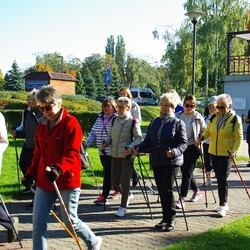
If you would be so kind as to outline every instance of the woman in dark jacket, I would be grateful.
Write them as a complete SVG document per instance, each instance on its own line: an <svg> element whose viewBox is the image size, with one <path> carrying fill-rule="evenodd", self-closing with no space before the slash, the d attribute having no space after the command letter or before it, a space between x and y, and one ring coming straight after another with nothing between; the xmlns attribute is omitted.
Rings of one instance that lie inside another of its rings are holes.
<svg viewBox="0 0 250 250"><path fill-rule="evenodd" d="M161 108L161 116L153 120L149 126L146 136L143 142L134 148L134 154L138 155L139 152L149 151L151 154L151 162L161 202L163 217L162 221L154 226L160 229L164 228L167 231L173 231L175 224L175 213L176 215L175 201L173 193L174 175L178 173L178 169L183 163L183 153L187 147L187 140L185 124L175 117L174 113L176 106L176 99L173 93L167 93L162 95L160 104Z"/></svg>

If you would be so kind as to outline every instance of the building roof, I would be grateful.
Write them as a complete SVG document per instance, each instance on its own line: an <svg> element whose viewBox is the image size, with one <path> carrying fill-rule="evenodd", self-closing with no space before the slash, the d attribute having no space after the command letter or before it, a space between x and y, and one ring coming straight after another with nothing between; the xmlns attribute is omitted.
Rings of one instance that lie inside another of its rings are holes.
<svg viewBox="0 0 250 250"><path fill-rule="evenodd" d="M46 72L45 72L32 72L28 74L24 77L27 80L33 79L32 80L36 79L43 80L48 79L57 80L68 81L72 81L76 82L77 80L77 79L70 75L65 73Z"/></svg>
<svg viewBox="0 0 250 250"><path fill-rule="evenodd" d="M246 31L230 32L228 32L228 36L232 37L232 38L236 37L247 40L248 42L250 39L250 30L248 30Z"/></svg>

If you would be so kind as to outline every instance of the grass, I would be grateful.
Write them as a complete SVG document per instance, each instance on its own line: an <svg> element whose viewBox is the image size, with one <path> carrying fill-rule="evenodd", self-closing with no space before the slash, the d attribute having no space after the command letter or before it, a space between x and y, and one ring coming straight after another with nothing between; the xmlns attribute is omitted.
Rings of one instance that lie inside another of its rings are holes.
<svg viewBox="0 0 250 250"><path fill-rule="evenodd" d="M213 249L220 250L245 250L250 249L250 215L244 216L234 221L223 226L218 227L210 230L201 234L193 236L188 239L175 244L169 246L164 249L169 250L209 250Z"/></svg>
<svg viewBox="0 0 250 250"><path fill-rule="evenodd" d="M1 178L0 187L0 193L5 200L19 199L19 190L18 175L22 178L22 174L17 163L16 157L16 153L14 143L12 136L9 136L9 145L3 156L2 172L0 178ZM103 170L102 166L100 162L98 150L96 147L91 147L87 149L92 168L97 182L100 187L102 186L103 174ZM87 189L92 187L96 185L91 168L86 169L88 170L83 170L81 174L81 181L83 189ZM23 139L17 139L16 141L18 157L20 154L23 143ZM150 175L152 175L152 171L149 168L148 157L142 155L142 159L145 164L147 170ZM137 165L137 161L135 161L135 165L138 169ZM25 188L21 184L21 189Z"/></svg>

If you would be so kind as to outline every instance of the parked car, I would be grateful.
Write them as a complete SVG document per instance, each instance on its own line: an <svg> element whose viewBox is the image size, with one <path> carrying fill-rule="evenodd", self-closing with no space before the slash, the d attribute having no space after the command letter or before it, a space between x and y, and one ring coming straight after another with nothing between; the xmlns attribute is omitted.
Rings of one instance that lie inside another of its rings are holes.
<svg viewBox="0 0 250 250"><path fill-rule="evenodd" d="M139 104L140 105L157 105L158 103L157 99L154 94L152 90L148 88L141 88L133 87L135 88L131 88L130 91L133 97L133 100Z"/></svg>

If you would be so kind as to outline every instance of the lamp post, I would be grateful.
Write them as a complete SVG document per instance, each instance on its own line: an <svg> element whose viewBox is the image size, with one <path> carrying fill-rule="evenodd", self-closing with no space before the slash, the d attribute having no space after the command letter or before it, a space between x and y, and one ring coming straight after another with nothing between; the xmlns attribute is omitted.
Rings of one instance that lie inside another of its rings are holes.
<svg viewBox="0 0 250 250"><path fill-rule="evenodd" d="M197 11L189 11L191 12L187 12L185 15L189 17L190 20L193 24L193 48L192 65L192 95L196 94L195 93L195 69L196 51L196 25L200 18L203 14L203 12Z"/></svg>

